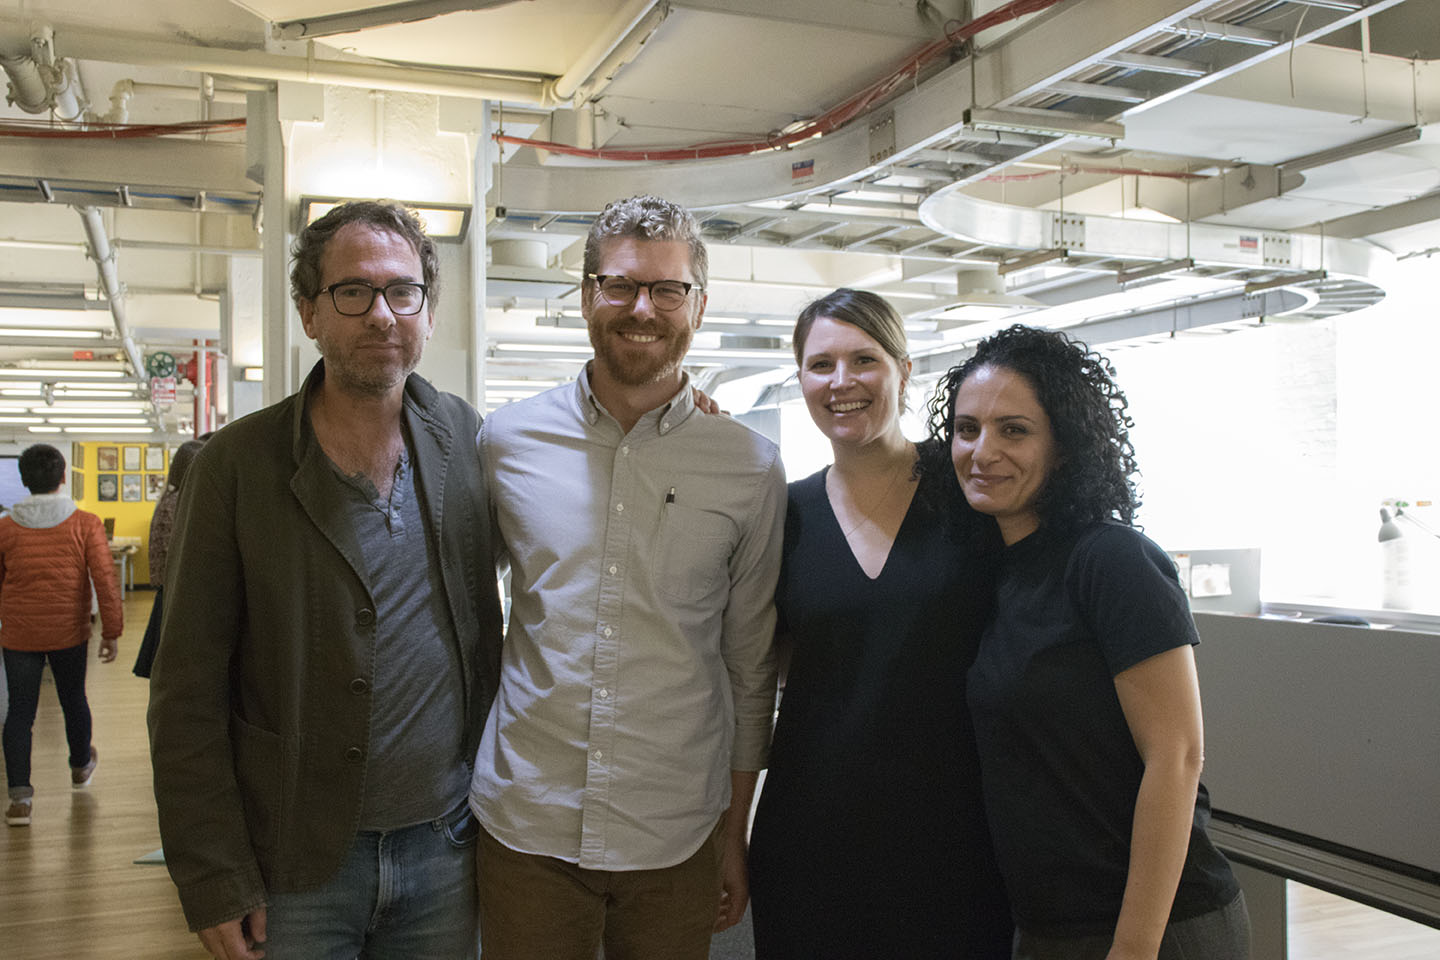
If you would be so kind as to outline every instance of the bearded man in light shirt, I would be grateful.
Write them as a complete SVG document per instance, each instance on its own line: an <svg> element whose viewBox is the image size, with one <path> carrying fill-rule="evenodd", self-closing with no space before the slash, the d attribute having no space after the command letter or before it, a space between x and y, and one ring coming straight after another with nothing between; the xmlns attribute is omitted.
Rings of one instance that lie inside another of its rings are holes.
<svg viewBox="0 0 1440 960"><path fill-rule="evenodd" d="M681 365L706 308L707 257L697 222L686 210L656 197L635 197L608 205L591 228L585 247L582 305L595 355L575 382L502 408L486 420L477 439L490 493L498 546L511 568L513 597L499 691L477 755L470 802L484 828L477 845L482 943L485 960L593 960L602 944L608 960L704 960L711 935L739 921L747 902L746 823L758 776L767 759L776 686L773 594L780 561L786 485L776 446L732 419L699 413Z"/></svg>

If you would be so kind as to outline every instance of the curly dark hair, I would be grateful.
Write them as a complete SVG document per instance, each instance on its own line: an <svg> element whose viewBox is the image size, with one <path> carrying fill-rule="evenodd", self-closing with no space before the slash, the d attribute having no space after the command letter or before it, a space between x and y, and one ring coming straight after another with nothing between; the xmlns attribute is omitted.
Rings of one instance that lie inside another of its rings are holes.
<svg viewBox="0 0 1440 960"><path fill-rule="evenodd" d="M973 355L949 371L938 385L929 406L929 431L933 446L948 453L953 438L955 397L961 384L975 371L983 367L1004 368L1022 376L1032 389L1049 419L1057 450L1056 465L1040 491L1035 507L1043 530L1060 534L1099 520L1114 519L1131 526L1141 501L1133 478L1138 469L1127 430L1133 425L1125 395L1114 380L1114 365L1083 343L1059 332L1016 324L979 342Z"/></svg>

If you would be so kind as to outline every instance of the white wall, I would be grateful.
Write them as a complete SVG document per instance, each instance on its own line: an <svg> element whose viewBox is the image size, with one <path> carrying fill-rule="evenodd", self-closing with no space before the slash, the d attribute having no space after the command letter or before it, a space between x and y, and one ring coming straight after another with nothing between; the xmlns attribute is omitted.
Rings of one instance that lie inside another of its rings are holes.
<svg viewBox="0 0 1440 960"><path fill-rule="evenodd" d="M1434 439L1440 342L1432 277L1440 262L1419 259L1400 263L1383 283L1390 295L1376 307L1330 321L1291 325L1279 321L1249 332L1202 337L1111 353L1137 423L1132 433L1142 474L1142 521L1150 535L1171 550L1258 545L1263 549L1263 597L1269 601L1313 601L1365 608L1384 604L1385 549L1377 543L1378 509L1387 497L1419 502L1440 497L1440 443ZM1408 561L1421 581L1440 568L1440 543L1415 532L1407 539ZM1440 614L1440 579L1431 579L1432 588L1413 591L1407 605Z"/></svg>

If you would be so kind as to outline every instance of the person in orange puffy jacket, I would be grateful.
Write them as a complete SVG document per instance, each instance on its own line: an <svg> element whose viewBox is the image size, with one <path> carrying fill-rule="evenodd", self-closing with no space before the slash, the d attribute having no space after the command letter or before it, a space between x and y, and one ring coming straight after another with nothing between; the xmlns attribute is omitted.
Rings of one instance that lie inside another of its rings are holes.
<svg viewBox="0 0 1440 960"><path fill-rule="evenodd" d="M19 459L20 478L31 494L0 519L0 634L10 706L2 733L10 801L5 820L11 826L30 824L33 789L30 783L31 741L43 666L48 658L65 720L72 784L76 789L89 785L97 763L97 752L91 743L92 717L84 689L90 633L91 584L98 600L102 626L99 660L108 663L116 659L118 638L123 628L122 601L103 525L99 516L79 509L70 496L62 491L66 466L63 454L53 446L38 444L25 449Z"/></svg>

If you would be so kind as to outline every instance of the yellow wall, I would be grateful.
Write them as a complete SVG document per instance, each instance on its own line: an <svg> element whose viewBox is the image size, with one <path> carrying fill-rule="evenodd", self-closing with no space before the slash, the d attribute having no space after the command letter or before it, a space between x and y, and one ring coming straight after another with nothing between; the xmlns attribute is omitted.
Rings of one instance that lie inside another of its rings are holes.
<svg viewBox="0 0 1440 960"><path fill-rule="evenodd" d="M134 583L141 584L149 582L148 541L150 524L157 501L146 499L147 473L164 476L168 473L170 450L165 449L162 470L145 471L146 444L117 441L110 442L92 442L74 443L65 453L72 476L81 478L83 488L77 500L81 508L104 518L114 518L114 536L140 537L142 546L134 561ZM115 501L100 501L98 497L98 477L100 473L115 474L121 489ZM123 495L123 478L127 475L138 475L141 488L141 501L127 502L117 498ZM99 470L99 450L103 447L115 448L118 462L116 469ZM124 451L127 446L138 449L140 458L140 470L124 470ZM80 456L76 456L76 448L84 448Z"/></svg>

